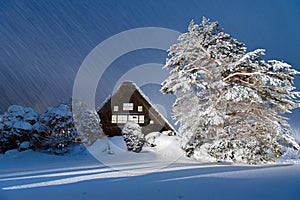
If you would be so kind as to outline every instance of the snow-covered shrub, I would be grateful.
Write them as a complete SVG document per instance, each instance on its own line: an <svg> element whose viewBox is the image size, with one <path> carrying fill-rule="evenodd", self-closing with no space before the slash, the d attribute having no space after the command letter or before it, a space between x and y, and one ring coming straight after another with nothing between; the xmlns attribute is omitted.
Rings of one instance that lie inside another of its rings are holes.
<svg viewBox="0 0 300 200"><path fill-rule="evenodd" d="M233 138L231 140L223 139L215 141L209 146L208 150L208 154L215 158L219 161L231 161L240 163L257 164L262 163L273 162L281 156L281 149L278 144L277 147L275 144L274 146L275 149L269 150L269 144L265 143L261 143L257 140L253 138L247 138L237 140ZM278 153L274 156L273 152L277 152Z"/></svg>
<svg viewBox="0 0 300 200"><path fill-rule="evenodd" d="M74 119L76 125L77 131L77 138L84 144L89 146L93 144L97 139L102 138L102 139L106 137L101 127L101 121L99 117L99 116L95 110L89 107L83 102L79 100L73 100L72 104L72 108Z"/></svg>
<svg viewBox="0 0 300 200"><path fill-rule="evenodd" d="M46 136L44 141L43 142L44 147L47 148L50 152L58 155L62 155L68 152L71 147L74 143L74 137L75 139L74 132L71 130L67 130L67 132L66 133L64 129L61 129L59 133L51 131L50 135L48 135Z"/></svg>
<svg viewBox="0 0 300 200"><path fill-rule="evenodd" d="M85 110L87 111L82 112L80 118L79 117L79 121L75 122L77 123L77 128L78 136L81 140L81 142L89 146L94 143L97 139L103 137L103 133L100 122L100 119L97 113L93 111L89 110Z"/></svg>
<svg viewBox="0 0 300 200"><path fill-rule="evenodd" d="M48 126L44 124L39 121L32 126L33 132L33 143L34 149L41 149L45 148L44 143L46 137L50 134L51 130Z"/></svg>
<svg viewBox="0 0 300 200"><path fill-rule="evenodd" d="M66 128L70 128L73 127L73 123L72 114L69 106L62 104L57 107L49 107L45 112L40 115L40 122L47 126L51 128L51 130L58 132L59 131L62 129Z"/></svg>
<svg viewBox="0 0 300 200"><path fill-rule="evenodd" d="M75 138L77 134L71 112L69 106L62 104L57 107L53 108L54 107L49 107L46 112L42 113L40 116L40 124L36 124L36 128L39 133L39 131L44 133L40 139L42 148L48 148L52 152L56 154L63 154L67 152L69 146L75 142Z"/></svg>
<svg viewBox="0 0 300 200"><path fill-rule="evenodd" d="M157 137L158 139L161 135L161 133L159 132L154 132L147 134L145 137L145 142L147 146L153 147L157 146Z"/></svg>
<svg viewBox="0 0 300 200"><path fill-rule="evenodd" d="M29 141L26 141L22 142L19 146L18 150L20 151L24 151L29 149L33 146L32 145Z"/></svg>
<svg viewBox="0 0 300 200"><path fill-rule="evenodd" d="M132 151L138 153L142 150L142 148L145 142L145 138L143 132L142 134L141 128L137 123L131 122L127 122L124 126L122 130L122 133L124 140L126 143L128 151Z"/></svg>
<svg viewBox="0 0 300 200"><path fill-rule="evenodd" d="M21 151L29 149L41 149L46 148L57 154L62 154L66 152L69 146L73 143L76 136L76 131L69 106L62 104L55 108L48 108L46 112L42 113L39 117L38 113L31 108L13 105L8 108L8 111L1 115L0 124L0 152L3 153L10 149L18 149Z"/></svg>
<svg viewBox="0 0 300 200"><path fill-rule="evenodd" d="M33 126L38 120L38 113L31 108L19 106L20 105L13 105L8 108L8 111L4 113L1 117L0 124L0 152L4 153L6 151L10 149L14 149L19 148L20 150L24 149L19 147L22 143L23 148L25 144L29 144L27 148L34 148Z"/></svg>

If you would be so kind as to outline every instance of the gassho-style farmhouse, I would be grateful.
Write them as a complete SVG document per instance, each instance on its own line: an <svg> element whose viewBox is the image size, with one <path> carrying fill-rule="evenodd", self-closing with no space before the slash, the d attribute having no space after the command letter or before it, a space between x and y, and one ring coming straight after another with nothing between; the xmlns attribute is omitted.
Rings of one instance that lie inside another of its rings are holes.
<svg viewBox="0 0 300 200"><path fill-rule="evenodd" d="M149 99L140 89L137 85L132 82L126 81L121 84L118 89L103 105L97 112L101 120L103 130L106 135L110 136L114 136L121 135L121 131L126 122L131 121L136 123L140 125L142 128L143 135L152 132L172 131L175 132L175 130L170 124L163 116L151 103Z"/></svg>

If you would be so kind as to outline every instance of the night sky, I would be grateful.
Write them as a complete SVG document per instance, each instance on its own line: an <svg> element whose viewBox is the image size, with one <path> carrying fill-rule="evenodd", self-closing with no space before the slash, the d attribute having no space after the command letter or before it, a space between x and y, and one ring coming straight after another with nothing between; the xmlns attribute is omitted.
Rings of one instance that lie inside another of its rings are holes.
<svg viewBox="0 0 300 200"><path fill-rule="evenodd" d="M219 22L224 31L232 35L241 42L245 43L249 51L258 48L267 49L265 59L274 59L283 60L300 71L300 11L300 0L251 0L247 1L233 0L229 1L223 0L172 0L168 1L144 0L135 0L69 1L29 1L0 0L0 108L1 112L5 111L9 105L16 104L32 107L41 112L49 106L55 106L71 97L74 79L81 64L90 51L104 40L117 33L134 28L143 27L162 27L176 30L182 32L186 32L188 24L193 19L200 24L202 15ZM111 65L99 83L96 102L98 106L111 92L114 85L122 75L133 67L145 63L165 63L166 52L155 50L139 50L123 56ZM174 98L160 95L158 85L144 87L145 92L155 102L165 104L169 113L169 108L166 102L172 102ZM300 108L287 116L291 118L291 124L295 127L300 127L297 123L300 116ZM296 86L300 91L300 77L297 77Z"/></svg>

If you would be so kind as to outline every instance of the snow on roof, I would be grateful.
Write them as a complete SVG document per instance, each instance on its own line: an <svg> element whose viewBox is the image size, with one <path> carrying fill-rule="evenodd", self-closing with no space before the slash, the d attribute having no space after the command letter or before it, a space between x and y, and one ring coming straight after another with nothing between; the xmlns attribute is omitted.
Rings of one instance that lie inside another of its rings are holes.
<svg viewBox="0 0 300 200"><path fill-rule="evenodd" d="M134 82L130 81L126 80L128 81L125 81L121 84L118 86L118 88L115 93L117 93L121 87L122 85L127 84L131 84L141 95L151 106L158 114L167 124L170 128L171 127L175 132L176 130L169 122L159 111L156 107L152 102L145 94Z"/></svg>
<svg viewBox="0 0 300 200"><path fill-rule="evenodd" d="M111 99L112 95L109 95L96 109L97 113L110 99Z"/></svg>

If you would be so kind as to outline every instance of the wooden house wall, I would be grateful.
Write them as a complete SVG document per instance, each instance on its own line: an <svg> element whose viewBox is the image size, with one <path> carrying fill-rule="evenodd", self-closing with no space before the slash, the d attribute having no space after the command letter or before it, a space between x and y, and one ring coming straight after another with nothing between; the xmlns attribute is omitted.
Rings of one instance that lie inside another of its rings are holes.
<svg viewBox="0 0 300 200"><path fill-rule="evenodd" d="M113 95L111 99L107 101L104 105L98 112L101 122L103 130L108 136L112 136L121 135L121 130L124 124L117 124L111 122L112 118L111 118L113 114L117 114L131 115L135 114L140 115L144 115L144 124L139 124L142 128L142 132L145 134L156 131L163 131L170 130L174 131L154 109L151 109L151 105L136 89L131 83L123 83L117 92ZM127 111L123 111L123 103L133 103L133 110ZM144 106L141 112L138 111L138 106ZM118 111L113 111L115 105L119 107ZM150 124L150 120L153 120L154 124Z"/></svg>

